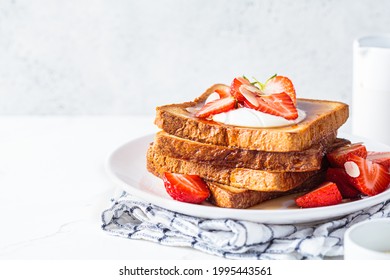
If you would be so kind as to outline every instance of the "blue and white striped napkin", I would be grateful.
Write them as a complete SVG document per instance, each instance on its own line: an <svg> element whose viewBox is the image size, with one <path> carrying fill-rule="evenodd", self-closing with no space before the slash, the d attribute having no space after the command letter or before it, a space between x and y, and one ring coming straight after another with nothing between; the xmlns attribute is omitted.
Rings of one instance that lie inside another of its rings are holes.
<svg viewBox="0 0 390 280"><path fill-rule="evenodd" d="M321 259L329 257L343 257L343 236L346 229L355 223L365 220L386 217L390 217L390 200L335 220L314 225L275 225L228 219L206 219L180 214L151 204L124 192L119 199L113 201L113 205L102 213L102 229L113 235L133 239L149 240L164 245L190 247L214 255L230 259Z"/></svg>

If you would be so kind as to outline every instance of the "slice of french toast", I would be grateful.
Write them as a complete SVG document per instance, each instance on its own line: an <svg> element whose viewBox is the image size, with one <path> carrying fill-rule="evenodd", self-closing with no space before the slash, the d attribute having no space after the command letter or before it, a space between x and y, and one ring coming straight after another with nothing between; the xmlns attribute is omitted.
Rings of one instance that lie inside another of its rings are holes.
<svg viewBox="0 0 390 280"><path fill-rule="evenodd" d="M349 140L336 138L336 132L333 132L307 149L302 151L284 152L269 152L222 146L198 142L168 134L167 132L161 131L156 134L154 141L154 147L159 153L169 157L197 162L204 164L223 166L231 168L245 168L275 172L303 172L317 170L321 169L323 158L326 153L351 142Z"/></svg>
<svg viewBox="0 0 390 280"><path fill-rule="evenodd" d="M198 175L204 179L222 184L244 189L267 192L284 192L296 188L309 178L321 171L295 172L273 172L243 168L233 168L196 162L180 159L170 157L163 154L152 144L148 147L147 156L147 170L160 176L165 172Z"/></svg>
<svg viewBox="0 0 390 280"><path fill-rule="evenodd" d="M322 100L302 99L297 98L297 107L306 112L306 118L301 122L295 125L273 128L256 128L242 127L222 124L211 120L198 118L194 116L194 111L203 106L208 96L220 85L216 84L208 89L199 97L192 102L187 102L179 104L174 104L156 107L156 113L155 124L167 133L183 138L205 143L230 147L275 152L281 152L300 151L308 149L331 133L338 130L339 127L345 123L349 115L349 110L348 105L340 102Z"/></svg>
<svg viewBox="0 0 390 280"><path fill-rule="evenodd" d="M322 171L315 174L307 179L299 186L295 188L285 192L266 192L250 190L234 187L217 183L211 181L207 181L208 186L210 190L210 194L209 201L213 204L219 207L228 208L233 208L242 209L251 207L263 202L276 198L284 196L295 193L305 192L309 191L313 189L325 180L325 172Z"/></svg>
<svg viewBox="0 0 390 280"><path fill-rule="evenodd" d="M305 180L298 186L288 191L259 191L236 187L205 179L204 179L207 184L210 191L210 196L208 200L213 204L219 207L228 208L243 209L251 207L265 201L295 193L308 191L314 188L322 182L325 178L325 173L323 170L319 172L315 172ZM148 160L147 167L149 172L156 176L161 178L163 173L170 170L170 166L162 166L155 162L151 157L151 148L149 148L148 155Z"/></svg>

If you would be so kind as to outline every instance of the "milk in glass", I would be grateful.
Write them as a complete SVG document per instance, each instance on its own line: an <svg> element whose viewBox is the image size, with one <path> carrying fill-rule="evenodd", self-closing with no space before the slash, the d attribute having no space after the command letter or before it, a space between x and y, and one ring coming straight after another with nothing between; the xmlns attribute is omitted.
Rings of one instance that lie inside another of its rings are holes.
<svg viewBox="0 0 390 280"><path fill-rule="evenodd" d="M388 36L371 36L365 37L355 40L354 45L353 70L353 85L352 112L352 129L354 134L368 138L390 145L390 35Z"/></svg>

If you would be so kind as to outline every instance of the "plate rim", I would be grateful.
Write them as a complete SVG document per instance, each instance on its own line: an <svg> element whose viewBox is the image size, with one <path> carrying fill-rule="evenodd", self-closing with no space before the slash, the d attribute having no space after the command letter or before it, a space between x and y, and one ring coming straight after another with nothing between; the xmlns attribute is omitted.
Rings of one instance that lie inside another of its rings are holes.
<svg viewBox="0 0 390 280"><path fill-rule="evenodd" d="M113 159L118 153L124 149L141 141L146 147L154 140L155 133L150 133L127 141L116 148L107 156L105 163L105 169L107 174L114 183L129 193L147 202L163 208L183 214L208 219L236 219L256 222L278 224L293 224L319 222L343 216L384 202L390 199L390 188L378 195L346 203L324 207L289 209L245 209L223 208L212 205L184 203L172 199L168 199L148 192L132 185L124 181L115 174L112 164ZM379 145L390 150L390 147L382 143L372 140L342 132L340 136L347 139L352 138L357 138L361 140L360 142L373 142L372 145ZM203 211L196 211L200 209L206 209L210 207L217 212L212 215L203 214ZM299 217L288 221L284 218L278 216L289 216L292 214ZM325 209L330 209L332 213L339 212L323 218ZM155 176L148 172L145 165L145 171L147 175ZM143 150L145 157L147 150ZM268 218L262 218L265 214ZM252 217L257 215L259 218Z"/></svg>

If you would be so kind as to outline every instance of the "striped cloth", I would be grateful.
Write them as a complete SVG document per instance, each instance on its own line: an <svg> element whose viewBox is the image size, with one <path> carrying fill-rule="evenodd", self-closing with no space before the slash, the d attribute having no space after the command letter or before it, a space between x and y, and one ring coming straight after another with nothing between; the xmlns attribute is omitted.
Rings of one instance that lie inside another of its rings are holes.
<svg viewBox="0 0 390 280"><path fill-rule="evenodd" d="M111 234L127 238L147 240L169 246L176 246L191 247L206 253L230 259L321 259L329 257L341 258L343 254L343 236L346 229L352 225L363 220L390 217L390 200L374 206L332 221L313 225L284 225L266 224L228 219L205 219L181 214L153 205L124 192L119 199L112 201L113 205L102 213L102 229Z"/></svg>

